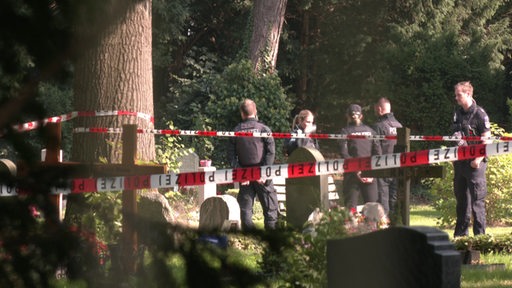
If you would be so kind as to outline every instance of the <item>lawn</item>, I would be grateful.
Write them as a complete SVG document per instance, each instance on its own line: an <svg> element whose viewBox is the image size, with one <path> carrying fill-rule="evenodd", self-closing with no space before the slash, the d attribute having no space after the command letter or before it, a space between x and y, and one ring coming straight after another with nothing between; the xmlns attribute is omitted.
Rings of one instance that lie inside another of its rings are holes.
<svg viewBox="0 0 512 288"><path fill-rule="evenodd" d="M512 255L494 254L489 255L481 254L481 262L484 264L504 264L504 268L495 270L472 267L464 265L462 269L461 287L474 288L478 287L485 288L491 288L512 287ZM230 261L237 262L251 269L258 270L261 259L262 247L258 242L253 239L241 236L232 236L230 239L230 244L233 253L230 256ZM437 222L438 212L428 205L411 205L410 222L411 226L425 226L438 227ZM488 227L488 234L496 235L512 233L512 227ZM254 219L256 225L263 230L263 225L262 212L258 202L256 202ZM171 264L174 271L179 274L182 273L178 278L184 281L183 263L179 261ZM446 232L452 239L453 229L441 229ZM276 287L280 286L276 284Z"/></svg>
<svg viewBox="0 0 512 288"><path fill-rule="evenodd" d="M438 213L431 206L427 205L412 205L410 215L410 225L415 226L429 226L438 227L437 220ZM512 233L512 227L487 227L487 234L497 235L504 234L508 234ZM441 229L444 231L451 237L453 236L453 229Z"/></svg>

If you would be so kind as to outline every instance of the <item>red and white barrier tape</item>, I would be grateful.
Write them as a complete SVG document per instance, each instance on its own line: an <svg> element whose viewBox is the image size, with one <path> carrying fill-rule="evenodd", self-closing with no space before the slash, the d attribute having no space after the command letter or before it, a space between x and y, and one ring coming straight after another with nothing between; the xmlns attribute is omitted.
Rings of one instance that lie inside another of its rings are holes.
<svg viewBox="0 0 512 288"><path fill-rule="evenodd" d="M41 120L33 121L21 124L13 125L13 129L18 132L24 132L36 129L49 123L56 123L68 121L78 117L84 117L107 116L132 116L140 118L152 123L154 123L154 117L148 114L140 112L136 112L120 110L115 110L111 111L76 111L65 114L58 116L51 117Z"/></svg>
<svg viewBox="0 0 512 288"><path fill-rule="evenodd" d="M220 137L262 137L285 138L303 138L326 139L364 139L387 140L396 140L397 136L387 135L350 135L336 134L314 133L291 133L274 132L270 133L258 132L209 131L193 130L176 130L154 129L138 129L138 133L147 133L163 135L197 136ZM23 124L12 125L15 131L22 132L33 130L48 123L56 123L68 121L78 117L115 116L134 116L148 121L154 124L154 117L146 113L121 110L114 110L110 111L75 111L58 116L51 117L41 120L28 122ZM493 136L489 137L471 136L437 136L411 135L408 140L415 141L459 141L463 140L470 141L489 141L494 140L511 141L512 137L504 136ZM73 129L74 133L122 133L122 128L111 128L93 127L91 128L79 127Z"/></svg>
<svg viewBox="0 0 512 288"><path fill-rule="evenodd" d="M303 138L326 139L363 139L386 140L396 140L398 136L388 135L350 135L338 134L300 133L263 132L244 132L222 131L183 130L148 129L138 129L136 133L145 134L143 133L162 135L191 136L222 137L254 137L265 138L269 137L278 138ZM470 141L487 141L494 140L511 141L512 137L504 136L492 136L488 137L472 136L429 136L411 135L408 140L415 141L459 141L463 140ZM122 133L122 128L106 128L96 127L90 128L78 127L73 130L74 133Z"/></svg>
<svg viewBox="0 0 512 288"><path fill-rule="evenodd" d="M97 192L159 188L170 188L180 186L197 186L209 184L225 184L237 182L272 179L277 177L294 178L351 172L415 166L469 159L482 156L494 156L512 153L512 144L508 142L499 142L499 143L454 147L440 148L428 150L380 155L362 158L338 159L316 162L271 165L267 166L245 168L225 169L207 172L174 173L133 176L107 177L74 179L70 180L70 189L55 189L53 193L69 194L74 193ZM9 196L16 195L16 188L1 185L0 190L0 196Z"/></svg>

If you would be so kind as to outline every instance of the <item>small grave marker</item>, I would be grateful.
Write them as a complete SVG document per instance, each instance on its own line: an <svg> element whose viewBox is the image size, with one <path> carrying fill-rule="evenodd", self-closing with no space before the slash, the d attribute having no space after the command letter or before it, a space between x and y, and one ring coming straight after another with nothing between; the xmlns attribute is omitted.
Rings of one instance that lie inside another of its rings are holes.
<svg viewBox="0 0 512 288"><path fill-rule="evenodd" d="M217 231L241 230L240 208L236 198L230 195L224 194L226 195L221 195L207 198L202 204L200 208L199 230L207 232Z"/></svg>

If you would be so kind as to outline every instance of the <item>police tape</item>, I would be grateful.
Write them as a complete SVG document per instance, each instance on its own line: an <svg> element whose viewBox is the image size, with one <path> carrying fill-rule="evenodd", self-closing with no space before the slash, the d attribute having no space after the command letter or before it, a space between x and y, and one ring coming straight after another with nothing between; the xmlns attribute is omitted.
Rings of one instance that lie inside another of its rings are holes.
<svg viewBox="0 0 512 288"><path fill-rule="evenodd" d="M149 129L138 129L136 133L146 133L162 135L187 136L227 137L254 137L267 138L271 137L276 138L301 138L324 139L336 139L340 140L357 139L388 140L397 140L397 135L348 135L342 134L287 132L272 132L216 131L194 130L189 130ZM13 130L19 132L24 132L36 129L49 123L57 123L69 121L75 118L80 117L111 116L134 116L145 120L154 124L154 117L146 113L121 110L116 110L106 111L100 110L98 111L75 111L64 114L26 123L13 125ZM487 137L475 136L440 136L418 135L411 135L408 140L415 141L459 141L463 140L470 141L511 141L512 137L506 136L491 136ZM81 127L77 127L73 129L73 133L122 133L122 128L113 128L93 127L89 128Z"/></svg>
<svg viewBox="0 0 512 288"><path fill-rule="evenodd" d="M512 153L512 144L508 142L499 142L499 143L441 148L411 152L396 153L359 158L325 160L327 161L280 164L256 167L225 169L212 171L129 176L90 178L68 179L69 188L53 188L52 193L57 194L64 194L146 189L159 188L163 189L176 187L197 186L212 184L218 185L239 182L273 179L277 177L288 178L294 178L374 170L408 167L471 159L478 157L502 155ZM18 191L16 188L3 185L0 188L0 196L9 196L16 195Z"/></svg>
<svg viewBox="0 0 512 288"><path fill-rule="evenodd" d="M142 134L172 135L175 136L193 136L216 137L239 137L278 138L301 138L324 139L336 139L340 140L357 139L388 140L397 140L397 135L357 135L333 134L289 132L253 132L215 131L167 129L137 129L137 133ZM506 136L490 136L486 137L478 136L433 136L411 135L408 140L415 141L459 141L463 140L470 141L511 141L512 137ZM123 128L113 128L93 127L89 128L81 127L77 127L73 129L73 133L122 133Z"/></svg>
<svg viewBox="0 0 512 288"><path fill-rule="evenodd" d="M140 118L145 120L151 123L154 123L154 117L148 114L140 112L136 112L120 110L113 110L111 111L75 111L60 115L47 118L40 120L32 121L21 124L17 124L12 126L13 130L19 132L24 132L36 129L49 123L56 123L65 122L73 119L79 117L111 116L132 116Z"/></svg>

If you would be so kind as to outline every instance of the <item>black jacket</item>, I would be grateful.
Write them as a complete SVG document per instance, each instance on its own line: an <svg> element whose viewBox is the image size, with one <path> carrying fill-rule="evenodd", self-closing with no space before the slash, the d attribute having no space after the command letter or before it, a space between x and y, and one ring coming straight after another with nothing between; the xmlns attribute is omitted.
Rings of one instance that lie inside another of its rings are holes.
<svg viewBox="0 0 512 288"><path fill-rule="evenodd" d="M380 146L377 140L369 139L344 139L340 141L341 149L341 155L344 159L353 158L364 157L368 157L374 155L381 155L382 151ZM356 125L350 124L341 130L341 135L364 135L369 136L376 135L376 132L370 127L364 124Z"/></svg>
<svg viewBox="0 0 512 288"><path fill-rule="evenodd" d="M481 136L485 132L490 131L490 123L489 118L484 109L477 105L474 100L473 103L466 112L461 106L457 107L454 114L452 129L454 133L459 133L463 136ZM477 144L481 143L480 141L477 143L472 143Z"/></svg>
<svg viewBox="0 0 512 288"><path fill-rule="evenodd" d="M394 117L393 113L388 113L378 117L376 124L375 122L374 128L378 136L379 135L393 136L397 135L397 128L403 128L402 124ZM397 141L395 140L378 140L382 150L382 154L389 154L394 153L394 147Z"/></svg>
<svg viewBox="0 0 512 288"><path fill-rule="evenodd" d="M275 158L275 145L273 137L236 137L231 140L228 149L228 157L233 168L241 167L272 165ZM271 133L271 129L254 118L249 118L240 123L234 128L234 132L258 132Z"/></svg>
<svg viewBox="0 0 512 288"><path fill-rule="evenodd" d="M319 150L319 148L318 139L308 138L287 138L284 142L284 149L287 155L291 155L291 154L295 149L299 147L314 148L318 150ZM293 133L301 133L305 134L303 130L299 127L301 126L296 125L296 126L292 132Z"/></svg>

